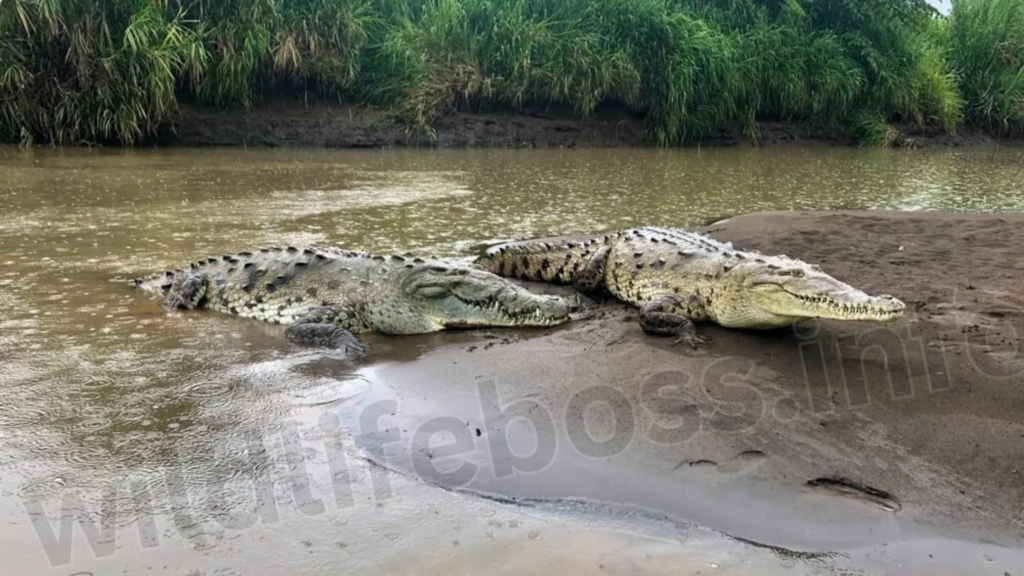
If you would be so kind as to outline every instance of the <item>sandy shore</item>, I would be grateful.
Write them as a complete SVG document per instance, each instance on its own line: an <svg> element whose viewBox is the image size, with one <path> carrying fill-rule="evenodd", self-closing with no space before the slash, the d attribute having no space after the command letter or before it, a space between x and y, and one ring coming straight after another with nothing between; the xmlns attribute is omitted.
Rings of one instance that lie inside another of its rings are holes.
<svg viewBox="0 0 1024 576"><path fill-rule="evenodd" d="M389 467L442 484L519 501L601 501L653 509L759 544L814 553L937 539L993 542L1016 549L1024 540L1024 460L1024 359L1019 352L1024 306L1019 286L1024 275L1024 220L1023 216L922 213L784 213L742 216L706 227L711 235L746 248L803 258L870 292L894 294L908 303L908 317L891 325L824 323L792 330L756 334L703 325L700 331L714 340L710 351L694 353L641 333L633 309L613 302L594 303L597 317L544 332L446 333L412 340L374 339L379 356L363 374L376 385L347 415L353 424L375 402L394 399L403 441L429 421L447 416L465 424L466 450L448 458L444 475L422 465L429 450L404 441L379 450ZM461 462L475 466L472 478L453 473ZM361 437L370 453L379 448L372 433Z"/></svg>

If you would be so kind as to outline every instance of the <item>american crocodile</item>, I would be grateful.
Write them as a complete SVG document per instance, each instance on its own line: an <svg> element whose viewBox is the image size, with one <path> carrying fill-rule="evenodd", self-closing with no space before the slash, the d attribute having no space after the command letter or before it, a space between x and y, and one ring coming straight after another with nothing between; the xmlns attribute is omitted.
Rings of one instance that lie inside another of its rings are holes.
<svg viewBox="0 0 1024 576"><path fill-rule="evenodd" d="M165 306L188 309L208 308L221 312L289 326L285 337L296 343L335 347L354 355L368 353L368 346L354 334L368 331L389 334L419 334L451 328L534 326L550 326L567 321L571 307L565 299L535 294L501 277L480 270L468 263L423 259L410 256L381 256L327 247L312 246L303 248L269 248L201 260L184 269L132 281L135 287L163 296Z"/></svg>
<svg viewBox="0 0 1024 576"><path fill-rule="evenodd" d="M605 287L612 295L641 309L640 324L646 333L672 337L694 348L708 344L710 340L697 334L694 321L711 321L727 328L766 329L785 327L807 318L846 320L887 321L901 317L905 304L889 295L871 296L826 274L817 266L784 256L764 256L757 252L740 250L700 234L669 228L644 227L576 240L557 239L516 242L491 247L475 261L481 268L504 276L539 281L571 284L584 293Z"/></svg>

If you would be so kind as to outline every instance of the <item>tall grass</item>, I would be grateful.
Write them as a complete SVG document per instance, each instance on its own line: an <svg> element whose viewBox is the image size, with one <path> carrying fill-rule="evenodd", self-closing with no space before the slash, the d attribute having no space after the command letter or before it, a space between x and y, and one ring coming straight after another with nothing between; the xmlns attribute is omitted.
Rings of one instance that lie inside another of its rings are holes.
<svg viewBox="0 0 1024 576"><path fill-rule="evenodd" d="M702 136L722 126L739 125L756 138L757 121L768 118L850 126L873 142L891 122L953 129L964 121L1004 133L1020 132L1024 123L1024 2L1020 0L959 0L949 20L937 16L917 0L0 0L0 142L135 143L155 133L175 117L180 101L232 109L249 109L272 93L306 94L381 107L410 125L429 131L438 118L455 110L557 103L589 115L601 102L616 101L642 116L653 137L666 145Z"/></svg>
<svg viewBox="0 0 1024 576"><path fill-rule="evenodd" d="M1007 135L1024 133L1024 3L1020 0L955 0L948 25L949 52L960 80L959 84L965 101L965 117L971 123Z"/></svg>

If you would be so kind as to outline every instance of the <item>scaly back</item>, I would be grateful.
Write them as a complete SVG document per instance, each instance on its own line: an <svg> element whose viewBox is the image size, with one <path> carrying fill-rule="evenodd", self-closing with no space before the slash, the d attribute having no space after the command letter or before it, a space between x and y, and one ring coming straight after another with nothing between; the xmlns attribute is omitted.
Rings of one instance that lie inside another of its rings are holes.
<svg viewBox="0 0 1024 576"><path fill-rule="evenodd" d="M567 284L572 282L574 272L584 267L596 251L602 247L614 243L622 233L617 232L606 235L576 239L554 238L512 242L491 247L475 261L477 265L490 272L503 276L534 281Z"/></svg>
<svg viewBox="0 0 1024 576"><path fill-rule="evenodd" d="M380 289L380 283L372 280L393 275L395 270L424 264L424 260L405 256L381 256L329 247L312 246L303 248L263 248L256 252L245 252L197 261L189 265L188 269L179 269L145 279L135 279L132 284L142 290L165 296L174 292L191 279L201 278L200 287L187 307L207 307L220 311L270 322L287 323L315 308L365 302Z"/></svg>

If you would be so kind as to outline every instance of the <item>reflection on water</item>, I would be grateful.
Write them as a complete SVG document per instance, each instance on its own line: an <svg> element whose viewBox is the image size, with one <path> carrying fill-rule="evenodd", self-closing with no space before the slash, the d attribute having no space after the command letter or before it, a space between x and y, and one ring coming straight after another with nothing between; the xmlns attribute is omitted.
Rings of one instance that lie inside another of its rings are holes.
<svg viewBox="0 0 1024 576"><path fill-rule="evenodd" d="M158 151L20 150L0 148L0 360L0 512L9 517L21 512L19 496L45 498L72 488L98 487L116 478L145 486L169 469L182 471L185 481L200 485L212 478L252 475L246 460L224 457L244 450L246 437L266 435L302 406L330 407L359 392L365 383L352 377L353 365L336 362L329 371L309 368L309 353L287 346L276 327L204 314L169 314L127 289L124 279L208 256L269 244L323 242L376 251L411 251L464 256L481 243L507 238L581 233L635 225L691 226L710 218L758 210L891 208L999 211L1024 209L1024 195L1020 192L1019 151L998 149L906 152L842 149L669 151L647 150L504 151L320 151L162 150Z"/></svg>

